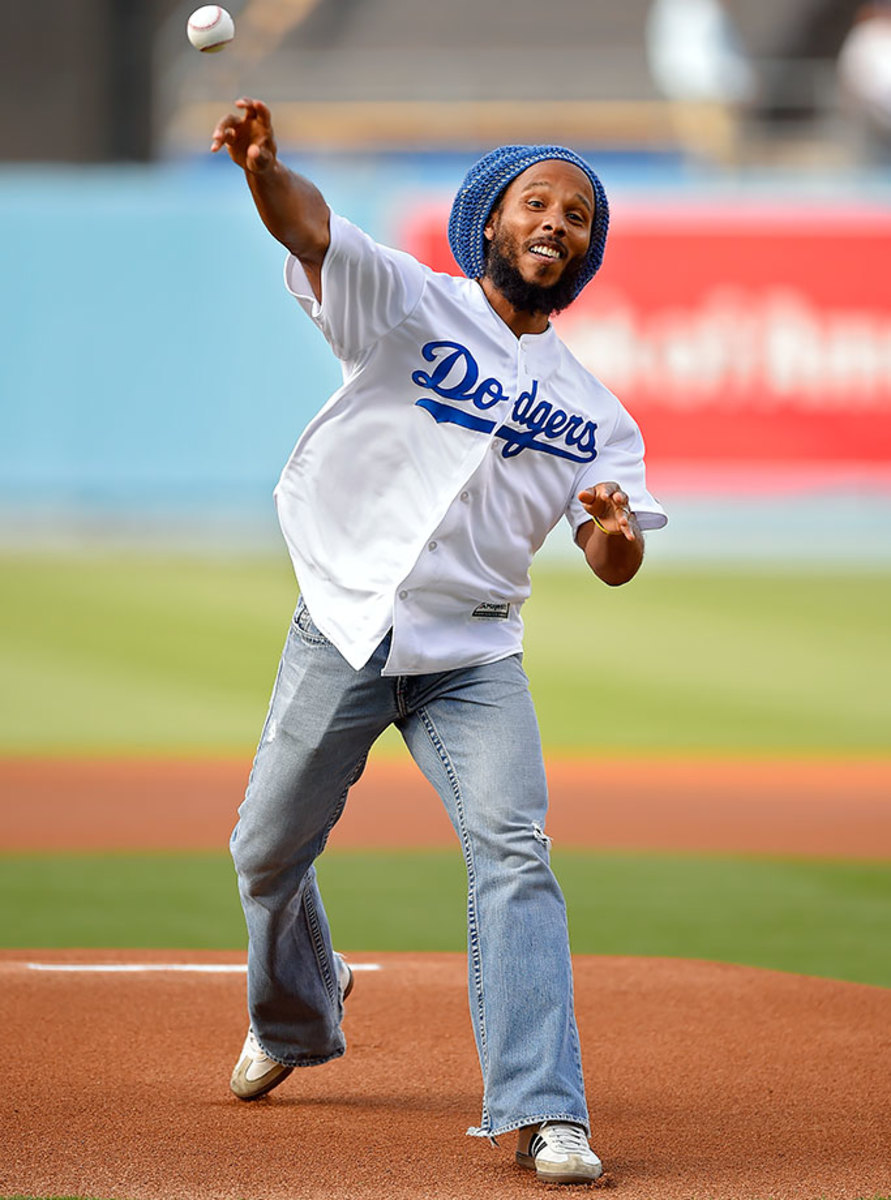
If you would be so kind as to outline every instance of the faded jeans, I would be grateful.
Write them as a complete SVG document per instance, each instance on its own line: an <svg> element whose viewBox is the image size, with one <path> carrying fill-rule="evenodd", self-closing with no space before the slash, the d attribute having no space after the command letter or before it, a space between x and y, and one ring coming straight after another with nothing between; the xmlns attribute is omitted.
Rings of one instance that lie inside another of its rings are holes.
<svg viewBox="0 0 891 1200"><path fill-rule="evenodd" d="M487 665L413 676L381 677L389 648L389 634L363 670L355 671L319 632L301 600L290 627L264 728L231 844L249 936L248 1003L253 1030L269 1057L289 1066L318 1065L343 1054L342 1007L330 934L313 865L343 810L349 788L360 776L371 744L392 723L398 727L415 761L439 794L462 846L468 877L468 962L470 1006L483 1080L482 1125L467 1132L489 1137L547 1119L564 1119L588 1127L564 900L549 864L548 840L544 833L547 793L537 721L519 654Z"/></svg>

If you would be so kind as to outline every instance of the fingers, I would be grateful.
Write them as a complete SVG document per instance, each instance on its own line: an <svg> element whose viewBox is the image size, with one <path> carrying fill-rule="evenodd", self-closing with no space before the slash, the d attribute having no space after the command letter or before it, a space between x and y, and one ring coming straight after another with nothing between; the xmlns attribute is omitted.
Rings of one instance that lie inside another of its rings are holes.
<svg viewBox="0 0 891 1200"><path fill-rule="evenodd" d="M636 534L632 521L629 498L616 482L608 481L587 488L579 493L579 500L601 530L608 534L622 534L627 540L634 541Z"/></svg>
<svg viewBox="0 0 891 1200"><path fill-rule="evenodd" d="M631 513L627 508L623 508L612 511L606 519L610 524L614 524L616 528L610 528L608 524L603 526L608 534L620 534L630 541L635 540L635 532L631 522Z"/></svg>
<svg viewBox="0 0 891 1200"><path fill-rule="evenodd" d="M262 123L268 126L271 125L271 114L267 105L261 101L247 97L242 97L236 103L236 107L241 108L244 112L245 117L252 119L257 119Z"/></svg>
<svg viewBox="0 0 891 1200"><path fill-rule="evenodd" d="M629 499L627 495L615 482L604 482L583 490L579 495L579 499L586 508L593 506L605 511L611 508L618 510L628 509Z"/></svg>
<svg viewBox="0 0 891 1200"><path fill-rule="evenodd" d="M213 132L210 150L214 153L218 152L224 145L235 140L236 132L236 127L241 119L235 114L228 114L219 121Z"/></svg>
<svg viewBox="0 0 891 1200"><path fill-rule="evenodd" d="M579 494L589 494L603 499L608 500L616 493L625 496L625 494L617 483L613 481L604 481L584 489L584 493Z"/></svg>
<svg viewBox="0 0 891 1200"><path fill-rule="evenodd" d="M271 114L267 105L260 101L247 97L242 97L236 101L236 108L240 109L241 113L229 113L218 123L213 133L210 147L211 152L216 153L225 145L233 145L238 137L239 132L255 121L262 129L271 133Z"/></svg>

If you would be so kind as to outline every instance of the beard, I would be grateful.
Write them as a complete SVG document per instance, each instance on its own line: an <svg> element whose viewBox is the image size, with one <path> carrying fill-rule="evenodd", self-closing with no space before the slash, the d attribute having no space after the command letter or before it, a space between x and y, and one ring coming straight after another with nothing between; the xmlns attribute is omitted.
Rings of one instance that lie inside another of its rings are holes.
<svg viewBox="0 0 891 1200"><path fill-rule="evenodd" d="M550 315L564 310L575 298L578 277L584 260L580 259L568 266L558 281L548 286L531 283L525 280L516 264L517 257L514 246L499 233L485 246L485 274L515 310L529 313Z"/></svg>

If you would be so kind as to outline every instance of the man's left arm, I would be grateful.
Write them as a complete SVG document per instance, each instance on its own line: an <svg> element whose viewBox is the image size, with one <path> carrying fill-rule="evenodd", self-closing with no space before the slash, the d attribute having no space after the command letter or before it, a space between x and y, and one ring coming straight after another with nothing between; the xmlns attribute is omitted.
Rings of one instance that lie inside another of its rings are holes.
<svg viewBox="0 0 891 1200"><path fill-rule="evenodd" d="M578 500L592 519L581 523L576 532L576 541L584 553L588 565L598 578L610 586L619 586L633 578L642 563L644 551L644 539L635 516L629 507L629 498L617 483L608 480L579 492Z"/></svg>

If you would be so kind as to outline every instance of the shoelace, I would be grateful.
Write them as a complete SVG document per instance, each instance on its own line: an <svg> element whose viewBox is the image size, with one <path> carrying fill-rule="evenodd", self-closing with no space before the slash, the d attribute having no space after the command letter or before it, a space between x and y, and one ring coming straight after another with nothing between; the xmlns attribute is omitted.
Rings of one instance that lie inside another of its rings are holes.
<svg viewBox="0 0 891 1200"><path fill-rule="evenodd" d="M544 1122L537 1133L552 1148L568 1154L590 1153L590 1146L584 1130L578 1126L561 1123L549 1124Z"/></svg>

